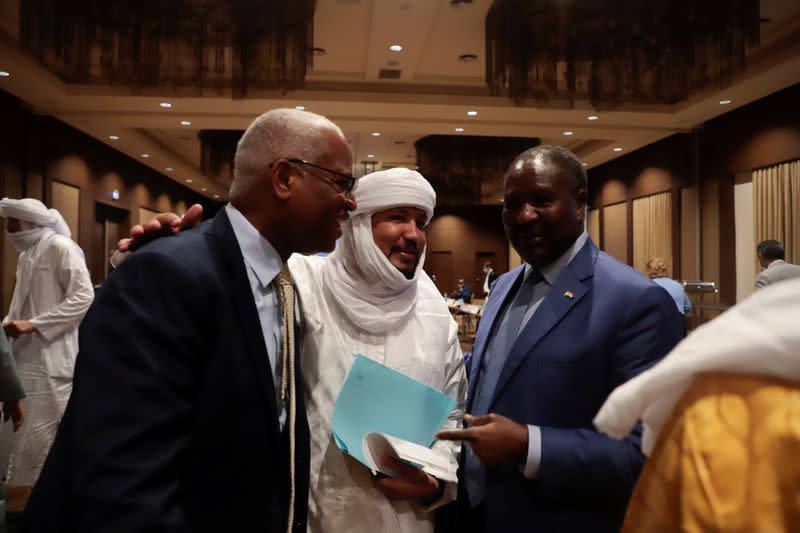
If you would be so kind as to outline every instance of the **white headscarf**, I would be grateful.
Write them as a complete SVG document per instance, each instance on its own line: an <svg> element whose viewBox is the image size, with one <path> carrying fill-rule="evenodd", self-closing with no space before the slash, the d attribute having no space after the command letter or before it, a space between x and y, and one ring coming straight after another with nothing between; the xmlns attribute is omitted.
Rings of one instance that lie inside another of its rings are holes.
<svg viewBox="0 0 800 533"><path fill-rule="evenodd" d="M34 271L40 265L44 251L42 247L29 251L33 247L41 241L57 234L70 238L72 233L61 215L56 209L48 209L41 201L30 198L18 199L3 198L0 202L0 217L19 219L22 230L11 233L6 228L6 236L19 252L28 252L20 256L17 268L17 279L8 316L12 319L20 318L21 311L30 291ZM77 244L73 243L75 247L83 257L83 252Z"/></svg>
<svg viewBox="0 0 800 533"><path fill-rule="evenodd" d="M434 285L423 270L425 250L421 251L418 265L412 279L408 279L387 258L374 241L371 220L373 213L401 206L410 206L422 209L426 214L428 220L432 219L436 198L433 188L420 173L403 168L395 168L370 174L360 179L354 193L357 205L350 218L342 227L343 235L336 250L329 256L323 268L324 286L350 321L359 327L374 334L382 334L396 327L405 320L414 309L419 282Z"/></svg>
<svg viewBox="0 0 800 533"><path fill-rule="evenodd" d="M71 238L71 231L60 213L54 209L48 209L41 201L31 198L16 199L4 198L0 201L0 218L14 218L21 221L22 230L14 233L6 232L6 236L20 253L37 243L48 232L44 231L49 229L56 233Z"/></svg>

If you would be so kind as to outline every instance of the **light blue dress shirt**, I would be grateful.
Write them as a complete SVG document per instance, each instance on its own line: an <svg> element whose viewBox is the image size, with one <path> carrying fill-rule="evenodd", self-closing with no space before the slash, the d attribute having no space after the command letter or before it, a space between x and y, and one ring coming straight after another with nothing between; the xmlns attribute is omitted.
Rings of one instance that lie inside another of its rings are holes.
<svg viewBox="0 0 800 533"><path fill-rule="evenodd" d="M521 332L534 315L541 303L557 280L561 273L584 246L588 238L588 234L584 231L567 250L556 260L552 263L538 269L544 278L535 285L533 296L524 315L517 335ZM526 462L522 469L525 477L531 479L536 478L541 461L541 431L539 427L534 425L528 425L528 452ZM533 267L526 263L524 275L526 279L530 275Z"/></svg>
<svg viewBox="0 0 800 533"><path fill-rule="evenodd" d="M682 285L676 281L666 277L652 278L652 281L662 287L668 292L675 302L680 313L684 315L691 311L692 307L691 303Z"/></svg>
<svg viewBox="0 0 800 533"><path fill-rule="evenodd" d="M225 207L235 236L241 250L256 306L269 360L276 396L276 405L280 407L279 421L280 429L283 429L286 419L286 410L280 399L282 337L281 332L282 320L277 293L272 283L285 264L273 247L244 216L241 212L229 203Z"/></svg>

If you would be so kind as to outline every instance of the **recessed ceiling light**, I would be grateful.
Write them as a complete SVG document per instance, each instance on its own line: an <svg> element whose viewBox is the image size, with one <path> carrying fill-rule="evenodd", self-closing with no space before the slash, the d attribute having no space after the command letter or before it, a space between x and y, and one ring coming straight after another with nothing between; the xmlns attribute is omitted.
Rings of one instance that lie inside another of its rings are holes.
<svg viewBox="0 0 800 533"><path fill-rule="evenodd" d="M111 140L119 140L119 136L115 135L110 135L109 138Z"/></svg>
<svg viewBox="0 0 800 533"><path fill-rule="evenodd" d="M373 158L375 157L374 154L367 154L368 159L369 158Z"/></svg>
<svg viewBox="0 0 800 533"><path fill-rule="evenodd" d="M585 166L583 167L587 166L587 163L583 162L582 165L583 166Z"/></svg>
<svg viewBox="0 0 800 533"><path fill-rule="evenodd" d="M203 192L207 191L207 189L208 188L204 187L202 188L201 189L202 193Z"/></svg>
<svg viewBox="0 0 800 533"><path fill-rule="evenodd" d="M566 136L571 136L575 133L572 131L567 130L562 133Z"/></svg>
<svg viewBox="0 0 800 533"><path fill-rule="evenodd" d="M588 120L593 121L598 119L599 117L596 115L591 115L587 117Z"/></svg>
<svg viewBox="0 0 800 533"><path fill-rule="evenodd" d="M219 197L218 193L217 195L216 193L214 196L215 199L218 199Z"/></svg>
<svg viewBox="0 0 800 533"><path fill-rule="evenodd" d="M464 130L464 128L462 127L458 127L453 130L456 132L463 132Z"/></svg>
<svg viewBox="0 0 800 533"><path fill-rule="evenodd" d="M477 111L471 110L467 112L468 117L469 116L475 116L479 113Z"/></svg>
<svg viewBox="0 0 800 533"><path fill-rule="evenodd" d="M313 47L312 50L313 55L318 56L322 56L326 55L326 49L318 47Z"/></svg>
<svg viewBox="0 0 800 533"><path fill-rule="evenodd" d="M462 54L458 56L458 60L460 61L469 63L474 62L478 59L476 54Z"/></svg>
<svg viewBox="0 0 800 533"><path fill-rule="evenodd" d="M149 154L145 153L141 154L141 157L144 158L149 158L150 156Z"/></svg>
<svg viewBox="0 0 800 533"><path fill-rule="evenodd" d="M306 109L305 106L299 105L300 106L295 106L295 109L298 110L304 111Z"/></svg>
<svg viewBox="0 0 800 533"><path fill-rule="evenodd" d="M186 179L186 181L185 179L186 183L191 183L194 181L191 179Z"/></svg>
<svg viewBox="0 0 800 533"><path fill-rule="evenodd" d="M614 146L613 151L617 152L621 152L623 149L620 147L615 147Z"/></svg>
<svg viewBox="0 0 800 533"><path fill-rule="evenodd" d="M160 107L165 108L171 108L172 106L173 105L169 102L168 102L165 101L160 103Z"/></svg>
<svg viewBox="0 0 800 533"><path fill-rule="evenodd" d="M10 77L10 73L7 71L0 71L0 77Z"/></svg>
<svg viewBox="0 0 800 533"><path fill-rule="evenodd" d="M401 45L393 44L395 45L391 45L389 48L391 51L396 52L402 51L402 49L403 49Z"/></svg>
<svg viewBox="0 0 800 533"><path fill-rule="evenodd" d="M191 125L191 121L186 120L182 120L181 122L180 120L180 125L183 126L189 126Z"/></svg>
<svg viewBox="0 0 800 533"><path fill-rule="evenodd" d="M729 99L724 99L719 101L720 105L727 105L731 103L731 100Z"/></svg>
<svg viewBox="0 0 800 533"><path fill-rule="evenodd" d="M372 132L371 136L377 137L381 135L381 133L379 132Z"/></svg>
<svg viewBox="0 0 800 533"><path fill-rule="evenodd" d="M170 172L174 171L172 167L167 167L166 166L165 171Z"/></svg>

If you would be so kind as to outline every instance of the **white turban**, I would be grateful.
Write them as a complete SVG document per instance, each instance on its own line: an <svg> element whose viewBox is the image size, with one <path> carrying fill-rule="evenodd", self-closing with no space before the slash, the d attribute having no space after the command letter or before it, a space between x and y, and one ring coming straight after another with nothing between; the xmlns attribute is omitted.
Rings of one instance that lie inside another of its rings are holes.
<svg viewBox="0 0 800 533"><path fill-rule="evenodd" d="M432 218L436 201L436 194L429 182L418 172L399 167L369 174L358 180L354 195L358 207L350 215L368 214L401 206L411 206L420 208L426 213L427 221Z"/></svg>
<svg viewBox="0 0 800 533"><path fill-rule="evenodd" d="M354 193L357 205L350 218L342 227L343 234L338 247L329 257L323 268L324 285L347 318L358 327L374 334L382 334L400 325L414 310L419 283L435 290L432 282L422 269L426 251L421 249L419 261L413 279L408 279L387 258L374 241L371 218L373 213L397 207L408 206L420 208L426 213L427 220L432 219L436 198L433 188L420 173L403 168L395 168L370 174L360 179Z"/></svg>
<svg viewBox="0 0 800 533"><path fill-rule="evenodd" d="M41 201L31 198L16 199L4 198L0 202L0 217L5 218L13 218L30 223L34 226L49 228L57 233L66 237L71 237L71 231L60 213L54 209L48 209Z"/></svg>

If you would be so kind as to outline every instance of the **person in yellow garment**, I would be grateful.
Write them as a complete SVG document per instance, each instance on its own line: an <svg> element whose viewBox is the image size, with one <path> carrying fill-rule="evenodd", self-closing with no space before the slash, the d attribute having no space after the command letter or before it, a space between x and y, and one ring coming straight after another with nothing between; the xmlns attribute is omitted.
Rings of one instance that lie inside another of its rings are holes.
<svg viewBox="0 0 800 533"><path fill-rule="evenodd" d="M796 531L800 520L800 463L797 459L800 447L800 334L800 278L767 287L692 333L658 364L614 390L593 421L598 429L620 439L640 418L644 426L642 450L649 458L636 486L625 519L623 531L633 533L646 531L785 532Z"/></svg>

